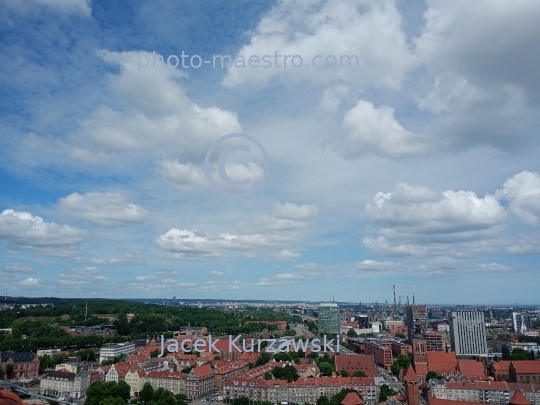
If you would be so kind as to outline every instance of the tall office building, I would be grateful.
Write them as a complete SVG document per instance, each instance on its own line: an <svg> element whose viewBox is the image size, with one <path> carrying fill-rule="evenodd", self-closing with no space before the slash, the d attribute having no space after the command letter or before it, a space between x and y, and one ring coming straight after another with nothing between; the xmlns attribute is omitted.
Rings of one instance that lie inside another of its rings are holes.
<svg viewBox="0 0 540 405"><path fill-rule="evenodd" d="M428 318L427 313L427 307L424 305L410 305L406 307L406 312L407 320L406 324L408 328L408 334L409 342L413 343L412 342L415 335L424 335L427 330L427 322Z"/></svg>
<svg viewBox="0 0 540 405"><path fill-rule="evenodd" d="M319 333L340 334L340 309L336 303L320 303L318 310L318 325Z"/></svg>
<svg viewBox="0 0 540 405"><path fill-rule="evenodd" d="M451 349L458 355L487 355L487 349L486 334L484 316L483 312L469 311L461 311L457 312L451 312L449 320L450 327Z"/></svg>
<svg viewBox="0 0 540 405"><path fill-rule="evenodd" d="M523 334L524 331L531 328L531 318L529 314L525 313L523 313L513 312L512 317L513 315L513 321L514 331L517 333Z"/></svg>
<svg viewBox="0 0 540 405"><path fill-rule="evenodd" d="M369 316L367 315L362 314L358 314L357 317L358 324L360 329L365 329L369 328Z"/></svg>

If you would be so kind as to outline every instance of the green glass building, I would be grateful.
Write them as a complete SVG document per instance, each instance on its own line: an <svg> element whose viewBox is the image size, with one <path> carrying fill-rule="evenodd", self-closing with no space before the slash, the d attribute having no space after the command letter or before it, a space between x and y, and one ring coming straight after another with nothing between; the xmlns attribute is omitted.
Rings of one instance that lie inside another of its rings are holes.
<svg viewBox="0 0 540 405"><path fill-rule="evenodd" d="M318 327L319 333L328 334L340 334L340 311L339 306L335 303L321 303L318 308Z"/></svg>

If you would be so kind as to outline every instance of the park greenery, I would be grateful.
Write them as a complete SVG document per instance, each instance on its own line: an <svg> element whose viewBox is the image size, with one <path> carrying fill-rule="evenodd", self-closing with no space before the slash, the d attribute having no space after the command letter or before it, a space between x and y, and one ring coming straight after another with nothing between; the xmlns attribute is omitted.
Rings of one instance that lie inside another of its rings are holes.
<svg viewBox="0 0 540 405"><path fill-rule="evenodd" d="M285 321L292 324L302 322L301 318L284 312L278 312L262 309L254 309L239 311L224 311L217 309L180 306L178 307L117 300L91 300L47 298L32 301L47 304L26 308L20 306L10 309L0 311L0 328L12 328L12 333L0 333L0 351L16 351L35 350L43 348L59 348L70 350L86 349L99 347L107 343L118 343L130 340L158 336L162 334L167 338L172 336L172 332L188 325L196 327L206 326L213 336L254 334L277 330L276 325L267 325L263 321ZM101 324L113 324L117 329L118 334L114 336L98 336L94 335L72 336L59 326L93 326ZM128 324L126 316L129 312L135 315ZM293 334L293 330L289 329L283 333ZM106 316L116 320L111 322ZM19 300L21 304L27 302Z"/></svg>
<svg viewBox="0 0 540 405"><path fill-rule="evenodd" d="M388 385L383 383L380 387L379 396L379 402L382 402L387 400L387 398L398 394L398 392L393 389Z"/></svg>

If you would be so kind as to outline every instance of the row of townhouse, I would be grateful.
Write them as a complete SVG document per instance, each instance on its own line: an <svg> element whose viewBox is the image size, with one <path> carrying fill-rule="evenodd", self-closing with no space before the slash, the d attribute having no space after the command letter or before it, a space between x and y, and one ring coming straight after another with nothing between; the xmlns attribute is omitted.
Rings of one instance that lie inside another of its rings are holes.
<svg viewBox="0 0 540 405"><path fill-rule="evenodd" d="M529 383L511 383L495 381L478 381L469 383L451 382L446 382L442 380L431 379L429 383L430 389L430 396L439 399L445 399L457 401L487 403L497 405L508 405L510 399L516 390L520 390L533 405L540 405L540 385Z"/></svg>
<svg viewBox="0 0 540 405"><path fill-rule="evenodd" d="M361 378L339 377L301 378L294 382L288 383L284 380L267 380L256 378L248 378L243 376L239 376L225 381L223 385L223 393L226 400L232 400L242 397L246 397L253 401L268 401L274 403L286 402L301 403L315 403L319 397L324 396L329 398L338 393L343 389L354 389L360 394L363 400L365 405L376 405L378 397L378 388L374 378L370 377Z"/></svg>

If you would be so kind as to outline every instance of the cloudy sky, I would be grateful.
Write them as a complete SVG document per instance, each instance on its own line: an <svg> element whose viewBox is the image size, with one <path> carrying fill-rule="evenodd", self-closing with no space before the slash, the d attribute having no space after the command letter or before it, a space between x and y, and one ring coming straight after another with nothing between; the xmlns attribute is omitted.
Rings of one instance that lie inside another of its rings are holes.
<svg viewBox="0 0 540 405"><path fill-rule="evenodd" d="M78 297L123 297L323 300L391 302L393 283L399 296L415 295L421 303L533 304L538 302L540 243L540 25L538 0L418 0L264 0L206 1L4 0L0 9L0 284L11 295ZM251 190L268 174L265 184L252 195L235 199L216 192L205 175L205 155L213 143L230 132L254 136L269 154L270 170L266 173L263 154L253 143L237 138L222 143L209 158L208 172L218 188L236 194ZM233 152L222 162L228 176L237 182L249 178L249 186L228 185L220 178L218 158L225 147L240 144L251 148ZM214 55L231 55L235 66L213 66ZM247 61L262 60L266 54L271 66L264 67Z"/></svg>

